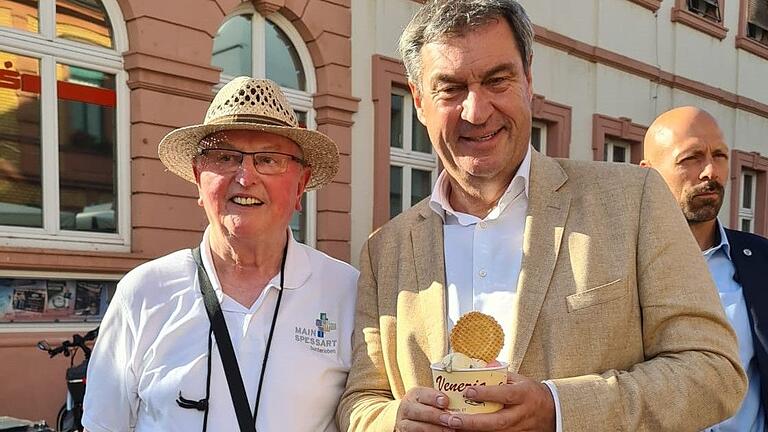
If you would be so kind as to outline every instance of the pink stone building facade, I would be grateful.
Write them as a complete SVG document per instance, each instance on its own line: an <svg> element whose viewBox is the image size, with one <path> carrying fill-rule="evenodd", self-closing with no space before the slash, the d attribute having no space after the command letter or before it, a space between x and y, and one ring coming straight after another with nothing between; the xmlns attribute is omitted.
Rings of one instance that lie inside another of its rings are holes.
<svg viewBox="0 0 768 432"><path fill-rule="evenodd" d="M319 249L350 262L351 128L359 100L351 94L351 0L260 0L242 3L237 0L187 0L183 2L140 0L102 0L45 2L0 0L0 68L0 112L1 144L7 144L8 154L0 153L0 199L10 228L0 231L0 294L9 297L0 307L3 329L0 333L0 415L53 421L65 395L64 374L69 359L51 359L33 347L40 338L55 342L98 325L102 296L107 300L116 280L138 264L172 251L196 245L207 222L197 203L197 188L166 171L157 156L157 142L173 128L201 122L218 85L227 72L267 76L266 55L296 67L304 82L288 90L307 124L332 137L339 145L342 166L333 183L307 200L313 215L296 220L295 233ZM251 24L232 37L251 34L250 65L235 65L231 72L215 64L212 56L216 35L233 17ZM82 75L99 75L97 84L64 76L68 66ZM91 149L65 150L67 142L82 147L83 136L96 136ZM88 172L90 167L104 178L71 179L70 172ZM258 46L258 35L274 32L275 46ZM66 132L55 133L69 124L83 135L71 139ZM94 316L88 316L84 298L89 288ZM64 101L68 79L75 86L71 100ZM58 135L59 152L47 145L53 134ZM93 189L107 190L106 198L93 200ZM92 90L106 100L90 100L83 95ZM99 214L89 211L95 201L107 210ZM58 182L50 182L49 172L58 173ZM75 201L74 210L63 210L67 202ZM30 189L25 196L12 190ZM74 181L74 190L65 188Z"/></svg>

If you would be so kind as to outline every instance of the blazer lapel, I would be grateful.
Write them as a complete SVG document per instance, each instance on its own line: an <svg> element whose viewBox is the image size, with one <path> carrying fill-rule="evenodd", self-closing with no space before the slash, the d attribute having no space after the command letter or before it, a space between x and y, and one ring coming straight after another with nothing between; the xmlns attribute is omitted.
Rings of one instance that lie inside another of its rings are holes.
<svg viewBox="0 0 768 432"><path fill-rule="evenodd" d="M421 346L431 361L439 361L447 352L448 344L446 326L445 267L444 258L443 225L442 219L425 202L420 205L419 213L422 219L411 227L411 235L418 290L417 305L413 305L420 312L411 317L414 328L418 330L417 334L424 335ZM431 380L431 374L428 379Z"/></svg>
<svg viewBox="0 0 768 432"><path fill-rule="evenodd" d="M741 232L725 229L730 247L731 260L735 268L735 279L741 285L747 308L752 332L754 349L758 360L761 382L768 382L768 342L762 335L768 334L768 296L763 289L765 277L765 269L760 265L768 259L767 251L753 248L760 246L756 244L751 248L746 235ZM768 409L768 392L763 385L764 408ZM748 250L749 254L744 252Z"/></svg>
<svg viewBox="0 0 768 432"><path fill-rule="evenodd" d="M569 210L571 197L569 192L561 189L567 180L567 176L558 163L533 151L532 156L529 189L529 201L523 241L523 257L517 289L516 313L514 321L510 367L510 371L517 372L523 360L536 325L539 314L550 283L559 252L565 224Z"/></svg>

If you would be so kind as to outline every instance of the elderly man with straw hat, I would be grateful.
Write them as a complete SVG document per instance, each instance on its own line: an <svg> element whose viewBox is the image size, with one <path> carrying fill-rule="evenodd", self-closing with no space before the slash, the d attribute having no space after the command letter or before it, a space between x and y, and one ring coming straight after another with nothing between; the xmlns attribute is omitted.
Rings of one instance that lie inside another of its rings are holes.
<svg viewBox="0 0 768 432"><path fill-rule="evenodd" d="M181 250L138 267L123 278L105 316L89 367L83 424L90 432L123 431L335 431L334 411L344 388L350 361L357 270L294 240L288 225L304 191L322 187L333 179L338 167L338 149L324 134L298 127L294 112L275 82L239 76L223 87L211 102L204 124L177 129L167 135L159 145L159 157L170 171L195 184L209 223L198 248Z"/></svg>

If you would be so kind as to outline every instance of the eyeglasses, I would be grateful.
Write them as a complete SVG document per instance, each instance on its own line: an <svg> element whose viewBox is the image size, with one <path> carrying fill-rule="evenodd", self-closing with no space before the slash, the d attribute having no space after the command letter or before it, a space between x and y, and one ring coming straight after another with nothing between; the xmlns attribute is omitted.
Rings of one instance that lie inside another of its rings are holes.
<svg viewBox="0 0 768 432"><path fill-rule="evenodd" d="M289 162L293 161L299 163L303 166L307 166L307 162L296 156L289 154L277 152L244 152L232 149L208 148L200 150L201 162L209 169L221 173L231 173L237 171L242 165L245 155L252 155L254 166L257 172L263 175L276 175L286 172Z"/></svg>

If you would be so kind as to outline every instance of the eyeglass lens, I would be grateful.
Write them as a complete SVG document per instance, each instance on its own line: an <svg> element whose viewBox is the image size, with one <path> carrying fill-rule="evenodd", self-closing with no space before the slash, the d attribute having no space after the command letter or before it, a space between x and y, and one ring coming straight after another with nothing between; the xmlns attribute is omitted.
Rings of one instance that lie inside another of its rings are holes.
<svg viewBox="0 0 768 432"><path fill-rule="evenodd" d="M276 152L242 152L237 150L223 149L206 149L201 152L205 161L210 167L223 172L231 172L241 168L245 155L252 155L255 169L261 174L269 175L284 173L287 169L289 161L294 161L301 163L302 160L293 155Z"/></svg>

